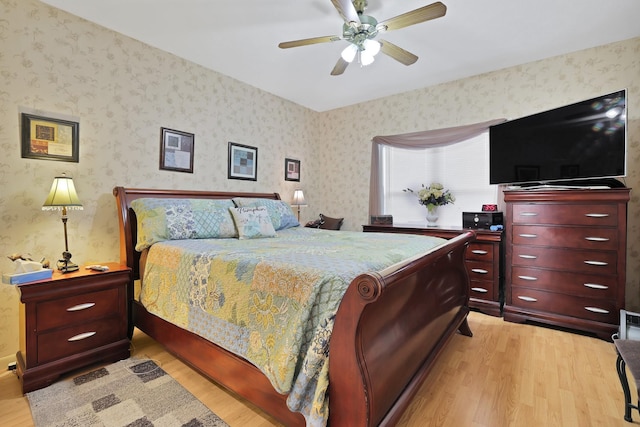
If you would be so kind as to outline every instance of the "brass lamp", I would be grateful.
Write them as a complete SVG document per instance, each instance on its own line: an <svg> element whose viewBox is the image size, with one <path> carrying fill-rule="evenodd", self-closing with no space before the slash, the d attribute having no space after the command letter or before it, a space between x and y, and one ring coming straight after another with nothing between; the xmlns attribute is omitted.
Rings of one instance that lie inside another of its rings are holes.
<svg viewBox="0 0 640 427"><path fill-rule="evenodd" d="M79 270L79 266L70 261L72 256L68 249L67 224L67 209L78 210L82 210L83 207L78 197L72 178L63 175L55 177L48 196L43 205L42 210L62 210L62 220L64 228L65 250L62 255L62 259L58 260L57 267L59 271L65 273Z"/></svg>
<svg viewBox="0 0 640 427"><path fill-rule="evenodd" d="M299 189L298 189L294 191L293 198L291 205L297 207L298 219L299 222L300 220L300 208L302 207L306 207L307 205L305 201L303 190Z"/></svg>

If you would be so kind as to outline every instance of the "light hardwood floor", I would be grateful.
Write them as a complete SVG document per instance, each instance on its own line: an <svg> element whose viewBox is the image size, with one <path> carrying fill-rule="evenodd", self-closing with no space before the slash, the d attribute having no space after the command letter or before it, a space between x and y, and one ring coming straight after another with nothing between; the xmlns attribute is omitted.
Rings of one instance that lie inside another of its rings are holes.
<svg viewBox="0 0 640 427"><path fill-rule="evenodd" d="M469 316L473 338L455 334L441 354L433 369L401 421L401 427L449 426L456 427L550 427L599 427L640 425L640 414L633 410L633 424L623 421L623 395L615 368L616 353L613 344L599 339L538 326L508 323L501 319L473 312ZM278 425L274 420L205 379L169 354L143 333L136 331L132 344L133 353L136 357L153 359L217 414L233 427L240 426L262 427ZM21 395L18 380L12 372L0 373L0 426L33 426L27 399ZM633 380L630 378L633 402L637 402Z"/></svg>

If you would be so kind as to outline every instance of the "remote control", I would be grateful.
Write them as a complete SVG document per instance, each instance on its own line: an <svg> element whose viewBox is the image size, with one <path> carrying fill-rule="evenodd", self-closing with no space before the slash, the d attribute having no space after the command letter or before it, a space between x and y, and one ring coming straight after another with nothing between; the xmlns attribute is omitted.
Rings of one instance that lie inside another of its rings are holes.
<svg viewBox="0 0 640 427"><path fill-rule="evenodd" d="M95 271L106 271L110 269L106 266L100 265L91 265L86 267L86 269L89 269Z"/></svg>

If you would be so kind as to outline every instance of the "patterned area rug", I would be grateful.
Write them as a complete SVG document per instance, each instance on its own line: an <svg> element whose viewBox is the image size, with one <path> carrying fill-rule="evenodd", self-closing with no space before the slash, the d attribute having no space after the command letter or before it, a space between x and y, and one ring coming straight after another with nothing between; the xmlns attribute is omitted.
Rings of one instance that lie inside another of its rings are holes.
<svg viewBox="0 0 640 427"><path fill-rule="evenodd" d="M28 393L27 395L36 427L81 427L90 426L121 427L125 426L138 427L161 427L178 426L197 427L201 426L226 427L229 426L152 361L130 358L76 377L55 383L48 387Z"/></svg>

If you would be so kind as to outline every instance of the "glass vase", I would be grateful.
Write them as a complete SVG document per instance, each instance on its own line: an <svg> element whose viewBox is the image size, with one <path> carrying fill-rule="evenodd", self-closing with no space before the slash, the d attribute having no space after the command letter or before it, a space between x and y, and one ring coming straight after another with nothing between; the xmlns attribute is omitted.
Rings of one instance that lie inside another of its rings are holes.
<svg viewBox="0 0 640 427"><path fill-rule="evenodd" d="M432 206L427 206L427 213L426 217L428 225L432 226L437 224L438 216L439 218L438 211L438 206L434 205Z"/></svg>

